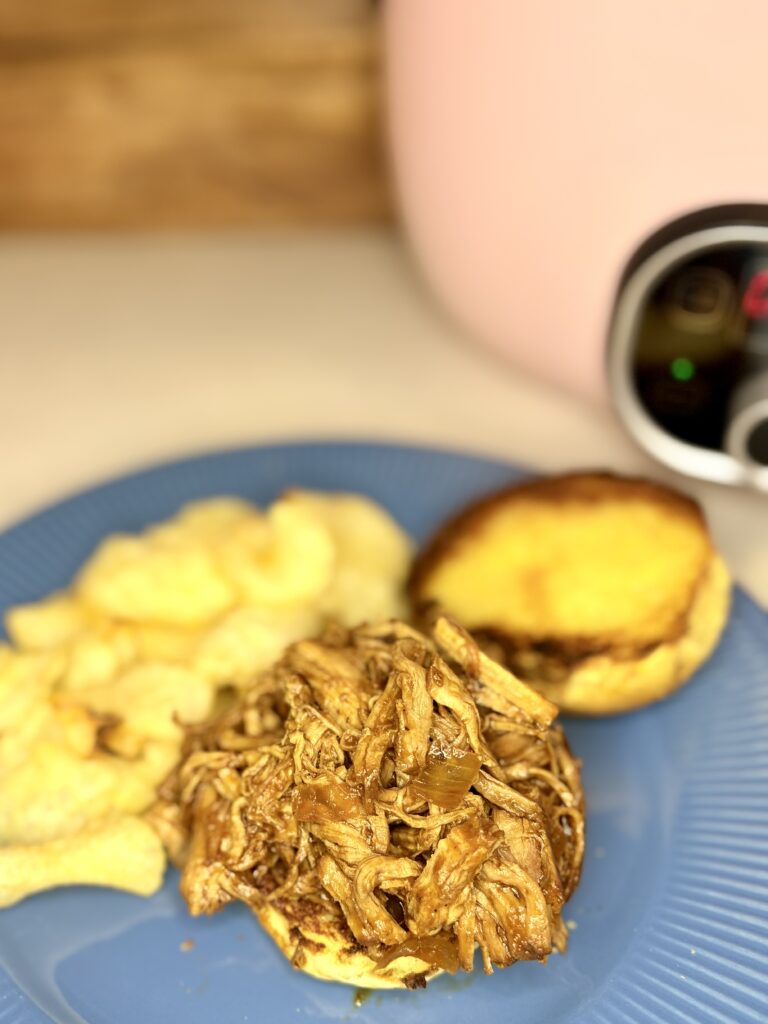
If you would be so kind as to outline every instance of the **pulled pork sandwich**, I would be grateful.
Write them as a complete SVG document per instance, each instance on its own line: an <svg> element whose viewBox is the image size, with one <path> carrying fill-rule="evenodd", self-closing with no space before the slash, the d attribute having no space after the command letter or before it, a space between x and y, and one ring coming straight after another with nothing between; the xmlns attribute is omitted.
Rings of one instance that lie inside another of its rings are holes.
<svg viewBox="0 0 768 1024"><path fill-rule="evenodd" d="M478 946L486 973L522 959L544 960L554 948L563 953L568 937L560 912L578 882L584 849L584 805L578 767L555 720L557 708L488 658L459 626L441 617L430 639L398 621L349 630L331 626L319 640L295 642L272 669L261 675L240 705L210 724L189 728L182 761L165 783L151 817L182 873L181 888L192 914L211 914L233 899L247 903L293 965L317 977L367 987L419 987L440 971L470 970Z"/></svg>

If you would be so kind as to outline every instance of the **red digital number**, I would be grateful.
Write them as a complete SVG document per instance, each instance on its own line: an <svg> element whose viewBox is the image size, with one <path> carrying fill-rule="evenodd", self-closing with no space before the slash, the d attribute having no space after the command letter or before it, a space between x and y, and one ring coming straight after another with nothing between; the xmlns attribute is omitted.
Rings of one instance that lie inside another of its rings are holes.
<svg viewBox="0 0 768 1024"><path fill-rule="evenodd" d="M756 272L750 281L742 300L742 308L745 314L751 319L760 320L768 318L768 268Z"/></svg>

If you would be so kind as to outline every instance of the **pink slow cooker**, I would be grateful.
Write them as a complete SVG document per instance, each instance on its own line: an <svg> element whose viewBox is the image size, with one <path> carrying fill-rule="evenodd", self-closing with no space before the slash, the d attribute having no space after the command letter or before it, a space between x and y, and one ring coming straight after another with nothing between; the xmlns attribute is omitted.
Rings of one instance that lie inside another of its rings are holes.
<svg viewBox="0 0 768 1024"><path fill-rule="evenodd" d="M629 429L655 455L687 473L768 488L768 53L768 4L763 0L549 0L385 0L384 11L390 137L402 216L416 253L433 288L471 333L532 370L592 396L612 396Z"/></svg>

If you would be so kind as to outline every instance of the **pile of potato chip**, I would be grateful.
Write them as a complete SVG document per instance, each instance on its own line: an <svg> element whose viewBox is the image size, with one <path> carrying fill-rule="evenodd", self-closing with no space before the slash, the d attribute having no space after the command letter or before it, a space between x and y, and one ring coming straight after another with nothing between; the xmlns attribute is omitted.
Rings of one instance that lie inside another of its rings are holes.
<svg viewBox="0 0 768 1024"><path fill-rule="evenodd" d="M160 886L166 861L159 839L140 815L154 800L155 789L179 757L181 725L203 720L279 656L288 643L316 632L331 619L350 625L404 615L403 588L411 557L411 542L382 508L361 496L294 491L262 511L240 498L216 498L187 505L176 517L136 535L113 535L100 545L69 588L39 602L10 609L5 619L10 645L0 645L0 907L42 889L69 883L101 884L149 895Z"/></svg>

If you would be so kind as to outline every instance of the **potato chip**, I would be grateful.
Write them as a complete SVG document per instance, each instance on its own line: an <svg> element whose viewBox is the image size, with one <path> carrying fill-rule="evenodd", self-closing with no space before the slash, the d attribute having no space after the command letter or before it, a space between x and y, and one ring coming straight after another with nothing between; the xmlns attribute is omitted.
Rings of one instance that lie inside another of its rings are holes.
<svg viewBox="0 0 768 1024"><path fill-rule="evenodd" d="M53 686L64 660L63 656L55 653L41 654L20 653L4 645L0 645L0 785L7 772L26 759L30 746L54 718L54 713L50 698Z"/></svg>
<svg viewBox="0 0 768 1024"><path fill-rule="evenodd" d="M85 759L62 743L38 738L30 747L25 760L9 770L4 770L0 794L0 844L36 843L76 832L88 822L110 813L114 808L114 797L122 765L117 758L106 755Z"/></svg>
<svg viewBox="0 0 768 1024"><path fill-rule="evenodd" d="M104 752L85 758L58 738L51 739L44 735L47 729L29 747L25 760L12 767L5 765L0 790L0 845L19 843L40 842L76 832L86 824L115 811L139 813L148 807L154 798L156 787L172 767L179 753L179 740L143 744L141 756L131 761Z"/></svg>
<svg viewBox="0 0 768 1024"><path fill-rule="evenodd" d="M370 499L360 495L341 493L327 493L293 490L286 495L284 503L295 509L301 509L317 518L331 532L337 555L337 564L354 567L362 573L378 576L396 584L402 584L408 572L413 551L412 542L385 509Z"/></svg>
<svg viewBox="0 0 768 1024"><path fill-rule="evenodd" d="M68 646L68 661L61 680L61 687L69 692L109 683L122 671L135 661L138 655L136 638L131 628L122 624L115 625L109 620L95 620L95 625L77 637Z"/></svg>
<svg viewBox="0 0 768 1024"><path fill-rule="evenodd" d="M336 619L349 627L363 622L405 617L407 610L404 587L412 556L412 543L384 509L369 499L354 494L325 494L294 490L285 498L296 508L300 508L318 517L331 532L336 550L336 567L330 586L320 600L320 607L326 618Z"/></svg>
<svg viewBox="0 0 768 1024"><path fill-rule="evenodd" d="M111 716L100 714L78 703L72 703L65 697L55 693L50 702L51 716L39 735L49 738L56 738L71 751L83 758L91 757L96 751L99 741L99 733L107 724L111 724Z"/></svg>
<svg viewBox="0 0 768 1024"><path fill-rule="evenodd" d="M39 602L16 606L8 611L5 618L6 629L13 644L22 649L30 651L42 651L54 649L71 641L88 626L89 618L87 610L69 594L61 591Z"/></svg>
<svg viewBox="0 0 768 1024"><path fill-rule="evenodd" d="M178 546L135 537L118 536L105 540L81 572L76 585L78 593L87 605L123 621L188 626L197 626L209 622L232 605L235 597L233 589L204 548L195 546Z"/></svg>
<svg viewBox="0 0 768 1024"><path fill-rule="evenodd" d="M9 772L28 758L31 746L43 735L55 718L52 705L46 699L33 704L24 718L13 727L0 733L0 800L2 796L2 785Z"/></svg>
<svg viewBox="0 0 768 1024"><path fill-rule="evenodd" d="M375 622L393 618L404 619L408 617L408 604L402 593L402 589L376 575L359 571L356 567L344 565L337 570L332 586L323 598L322 607L326 619L333 619L350 628L363 622Z"/></svg>
<svg viewBox="0 0 768 1024"><path fill-rule="evenodd" d="M115 715L134 735L149 739L173 739L182 735L178 722L198 722L210 714L215 690L199 676L184 667L156 662L146 662L132 667L108 684L78 691L78 700L87 707L99 712Z"/></svg>
<svg viewBox="0 0 768 1024"><path fill-rule="evenodd" d="M185 544L195 542L208 546L224 539L234 527L246 521L262 518L262 512L244 499L223 497L193 502L183 506L178 515L168 522L152 528L149 532L149 536L164 542Z"/></svg>
<svg viewBox="0 0 768 1024"><path fill-rule="evenodd" d="M196 629L139 623L115 624L109 619L99 623L75 639L69 646L69 659L61 681L61 687L70 692L111 682L123 671L136 662L152 661L188 664L205 632Z"/></svg>
<svg viewBox="0 0 768 1024"><path fill-rule="evenodd" d="M117 757L112 759L115 770L115 788L113 794L113 808L122 812L141 813L151 805L155 798L157 787L169 773L178 759L180 748L180 737L171 740L159 741L143 741L140 756L127 760Z"/></svg>
<svg viewBox="0 0 768 1024"><path fill-rule="evenodd" d="M36 892L59 885L88 884L117 888L143 895L150 895L161 886L165 865L165 857L161 842L153 829L137 817L111 815L90 823L74 834L39 843L25 843L12 847L0 848L0 907L7 907Z"/></svg>
<svg viewBox="0 0 768 1024"><path fill-rule="evenodd" d="M204 630L180 627L162 626L150 624L137 624L131 628L131 637L138 660L163 661L185 664L190 661L202 638L205 634Z"/></svg>
<svg viewBox="0 0 768 1024"><path fill-rule="evenodd" d="M283 500L275 503L264 519L247 521L233 528L226 540L217 548L219 563L244 604L270 609L301 606L317 599L331 583L336 556L333 541L327 528L307 510Z"/></svg>
<svg viewBox="0 0 768 1024"><path fill-rule="evenodd" d="M56 652L39 654L19 653L6 648L0 661L0 735L20 727L36 705L40 705L46 702L56 680L60 677L64 663L64 657Z"/></svg>
<svg viewBox="0 0 768 1024"><path fill-rule="evenodd" d="M236 609L226 614L221 621L208 632L200 643L192 661L193 668L207 681L218 686L233 685L239 687L249 684L258 673L274 663L289 643L317 632L322 626L322 618L316 611L305 609L285 615L270 615L261 610L249 607Z"/></svg>

